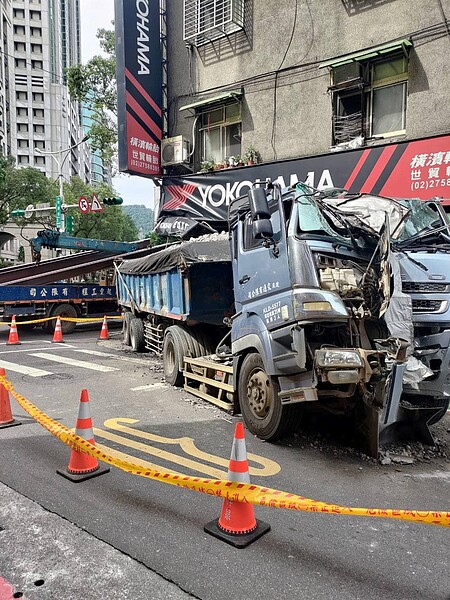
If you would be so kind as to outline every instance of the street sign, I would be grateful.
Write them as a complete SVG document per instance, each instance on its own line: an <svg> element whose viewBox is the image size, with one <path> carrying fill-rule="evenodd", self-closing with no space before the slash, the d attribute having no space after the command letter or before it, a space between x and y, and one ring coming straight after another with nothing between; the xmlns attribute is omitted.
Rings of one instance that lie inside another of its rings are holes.
<svg viewBox="0 0 450 600"><path fill-rule="evenodd" d="M33 216L34 212L34 206L35 205L31 204L27 206L25 210L25 216L26 218L30 218Z"/></svg>
<svg viewBox="0 0 450 600"><path fill-rule="evenodd" d="M90 207L88 199L84 196L81 196L79 199L78 203L79 209L82 213L87 213L90 211Z"/></svg>
<svg viewBox="0 0 450 600"><path fill-rule="evenodd" d="M100 212L104 209L103 205L98 198L97 194L93 193L92 195L90 207L91 212Z"/></svg>
<svg viewBox="0 0 450 600"><path fill-rule="evenodd" d="M56 227L59 228L61 227L61 209L62 199L60 196L56 197L56 202L55 206L56 210Z"/></svg>

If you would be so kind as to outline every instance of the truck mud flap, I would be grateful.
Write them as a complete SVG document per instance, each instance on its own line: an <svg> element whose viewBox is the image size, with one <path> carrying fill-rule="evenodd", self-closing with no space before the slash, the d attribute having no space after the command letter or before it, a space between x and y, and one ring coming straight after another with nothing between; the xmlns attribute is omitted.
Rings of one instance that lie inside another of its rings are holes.
<svg viewBox="0 0 450 600"><path fill-rule="evenodd" d="M356 408L355 438L354 443L356 449L372 457L377 459L379 454L380 438L380 410L361 401Z"/></svg>
<svg viewBox="0 0 450 600"><path fill-rule="evenodd" d="M380 433L380 444L383 445L394 442L411 441L417 441L429 445L434 446L435 442L432 434L429 428L428 423L432 422L434 417L442 411L442 407L423 407L401 406L397 421L384 427L382 426Z"/></svg>

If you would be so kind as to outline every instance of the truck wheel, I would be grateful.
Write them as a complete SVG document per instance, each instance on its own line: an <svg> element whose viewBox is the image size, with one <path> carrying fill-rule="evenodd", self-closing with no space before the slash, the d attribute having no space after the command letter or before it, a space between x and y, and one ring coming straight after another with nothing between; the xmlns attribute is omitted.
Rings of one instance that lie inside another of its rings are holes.
<svg viewBox="0 0 450 600"><path fill-rule="evenodd" d="M144 327L143 323L141 319L136 317L133 317L130 322L129 328L130 336L130 340L131 346L134 352L144 352L145 348Z"/></svg>
<svg viewBox="0 0 450 600"><path fill-rule="evenodd" d="M77 318L78 314L74 306L67 304L59 304L52 310L51 315L52 317L69 318ZM68 334L72 333L75 329L77 323L70 321L61 321L61 328L63 334ZM53 320L48 322L50 323L49 329L52 333L54 331L57 321Z"/></svg>
<svg viewBox="0 0 450 600"><path fill-rule="evenodd" d="M164 375L168 384L175 386L181 386L183 383L183 376L184 356L188 355L189 349L188 337L186 331L180 327L176 326L171 326L166 329L163 344L163 361Z"/></svg>
<svg viewBox="0 0 450 600"><path fill-rule="evenodd" d="M276 380L272 378L266 373L263 362L259 354L253 353L246 356L243 362L239 378L238 391L240 406L244 421L250 432L264 440L276 440L295 428L300 424L301 411L300 405L288 405L283 407L279 398L279 386Z"/></svg>
<svg viewBox="0 0 450 600"><path fill-rule="evenodd" d="M127 311L124 313L123 320L123 327L122 332L123 338L123 342L126 346L130 346L131 344L130 333L130 324L133 318L133 314L131 312Z"/></svg>

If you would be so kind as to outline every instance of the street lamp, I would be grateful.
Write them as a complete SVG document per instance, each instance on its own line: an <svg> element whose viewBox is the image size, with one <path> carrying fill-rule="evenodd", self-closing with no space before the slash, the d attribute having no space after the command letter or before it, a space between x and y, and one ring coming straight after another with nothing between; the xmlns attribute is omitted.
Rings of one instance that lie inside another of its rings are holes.
<svg viewBox="0 0 450 600"><path fill-rule="evenodd" d="M63 166L67 158L72 150L88 140L91 135L87 134L77 143L67 148L63 149L60 147L58 151L44 151L39 148L34 148L35 152L42 155L50 155L55 161L58 168L59 189L60 205L64 206L63 174ZM61 216L60 231L65 232L65 216L63 211L61 211Z"/></svg>

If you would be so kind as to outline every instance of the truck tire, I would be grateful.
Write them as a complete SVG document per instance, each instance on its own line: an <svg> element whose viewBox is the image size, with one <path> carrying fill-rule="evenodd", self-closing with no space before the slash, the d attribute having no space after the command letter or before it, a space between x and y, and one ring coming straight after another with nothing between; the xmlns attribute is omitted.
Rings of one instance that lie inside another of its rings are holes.
<svg viewBox="0 0 450 600"><path fill-rule="evenodd" d="M123 337L122 339L123 343L127 346L131 346L130 331L130 324L133 318L133 314L129 311L125 311L123 317L123 324L122 333Z"/></svg>
<svg viewBox="0 0 450 600"><path fill-rule="evenodd" d="M67 317L68 318L77 318L78 316L77 310L70 304L59 304L52 310L51 315L53 318L58 316L61 318ZM76 324L75 322L67 321L61 321L61 327L63 335L72 333L75 330ZM56 324L56 320L51 320L53 321L49 321L49 328L50 332L54 332Z"/></svg>
<svg viewBox="0 0 450 600"><path fill-rule="evenodd" d="M184 328L177 326L169 326L165 332L163 346L163 361L164 375L167 382L171 385L180 387L183 382L183 376L184 356L189 355L190 351L188 333Z"/></svg>
<svg viewBox="0 0 450 600"><path fill-rule="evenodd" d="M278 396L279 388L277 381L266 373L262 359L258 353L250 353L244 359L239 377L238 388L239 403L244 421L249 431L261 439L269 441L279 439L299 426L302 411L300 404L283 406Z"/></svg>
<svg viewBox="0 0 450 600"><path fill-rule="evenodd" d="M144 352L145 350L144 325L141 319L136 317L133 317L130 322L129 328L130 336L130 340L131 346L134 352Z"/></svg>

